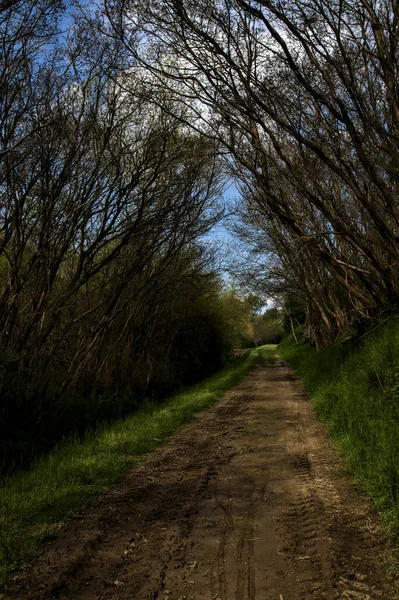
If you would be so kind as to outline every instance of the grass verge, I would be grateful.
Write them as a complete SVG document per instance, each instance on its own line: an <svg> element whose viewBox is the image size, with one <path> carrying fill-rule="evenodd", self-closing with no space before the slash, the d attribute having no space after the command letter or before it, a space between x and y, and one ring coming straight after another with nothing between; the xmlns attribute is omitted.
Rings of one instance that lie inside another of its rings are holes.
<svg viewBox="0 0 399 600"><path fill-rule="evenodd" d="M265 346L248 352L218 373L160 404L148 402L137 412L124 419L111 424L101 426L87 434L83 439L68 439L63 441L48 455L40 459L31 470L11 476L0 488L0 585L4 585L14 569L23 567L37 551L40 542L61 526L68 515L85 505L121 481L137 459L165 441L169 435L193 417L195 413L212 405L230 388L238 383L258 364L266 359L273 360L275 346Z"/></svg>
<svg viewBox="0 0 399 600"><path fill-rule="evenodd" d="M311 394L312 401L319 416L327 425L330 433L337 442L346 459L350 469L373 500L390 532L397 537L399 533L399 321L393 320L351 347L336 345L319 352L305 345L297 345L286 339L279 346L278 351L293 367Z"/></svg>

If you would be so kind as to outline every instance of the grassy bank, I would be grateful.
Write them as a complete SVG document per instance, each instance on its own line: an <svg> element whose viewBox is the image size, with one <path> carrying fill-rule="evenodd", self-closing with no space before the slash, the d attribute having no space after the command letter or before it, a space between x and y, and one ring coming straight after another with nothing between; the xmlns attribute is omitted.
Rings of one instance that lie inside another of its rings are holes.
<svg viewBox="0 0 399 600"><path fill-rule="evenodd" d="M296 346L291 340L284 340L279 347L280 354L290 362L310 392L313 403L319 416L327 425L346 458L351 471L355 474L374 501L388 527L394 535L399 535L399 321L394 320L365 337L355 345L349 346L336 345L318 352L314 349L304 345Z"/></svg>
<svg viewBox="0 0 399 600"><path fill-rule="evenodd" d="M22 565L30 559L37 549L40 542L60 526L69 513L80 508L119 482L139 456L149 452L162 443L180 426L192 418L195 413L212 405L230 388L241 381L258 363L266 359L273 359L274 346L266 346L248 352L215 375L160 404L147 403L142 409L127 418L110 425L100 427L86 435L83 440L69 439L61 443L47 456L40 459L32 469L9 478L0 489L0 552L1 584L6 581L11 570Z"/></svg>

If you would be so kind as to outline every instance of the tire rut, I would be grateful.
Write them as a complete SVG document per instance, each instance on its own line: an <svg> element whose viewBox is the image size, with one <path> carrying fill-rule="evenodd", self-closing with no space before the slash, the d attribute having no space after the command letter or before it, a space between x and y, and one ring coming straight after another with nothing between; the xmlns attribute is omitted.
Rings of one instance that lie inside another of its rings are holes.
<svg viewBox="0 0 399 600"><path fill-rule="evenodd" d="M328 445L324 432L320 431L321 425L314 420L310 405L306 410L300 412L298 428L302 444L307 447L307 453L299 455L294 464L299 473L305 498L298 515L297 522L302 524L302 531L297 532L297 539L304 541L309 537L309 529L314 540L307 554L317 556L320 561L320 568L323 574L321 583L316 584L317 597L334 599L345 598L356 598L360 600L368 600L380 598L388 599L393 597L384 584L374 573L378 555L381 551L381 528L374 514L370 514L370 507L358 493L354 506L348 499L348 490L337 475L339 459L320 451L322 444ZM361 524L367 518L372 525L373 533L368 525ZM293 385L295 397L298 386L294 379ZM371 573L375 581L369 581Z"/></svg>

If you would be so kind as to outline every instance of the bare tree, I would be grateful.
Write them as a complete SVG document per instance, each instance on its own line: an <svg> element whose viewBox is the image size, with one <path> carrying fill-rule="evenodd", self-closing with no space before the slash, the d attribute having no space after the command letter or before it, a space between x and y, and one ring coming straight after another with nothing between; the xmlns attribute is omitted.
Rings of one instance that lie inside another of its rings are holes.
<svg viewBox="0 0 399 600"><path fill-rule="evenodd" d="M103 22L77 17L69 35L61 39L58 24L61 6L44 2L25 3L1 12L3 65L0 116L1 127L0 204L0 345L5 357L5 379L21 368L33 374L44 394L50 385L53 402L67 389L80 390L89 373L99 380L114 347L131 337L133 329L141 322L135 347L150 345L163 295L173 295L183 272L173 268L189 251L193 253L197 241L222 216L219 201L223 180L214 142L184 129L181 122L136 92L133 74L129 74L129 85L125 86L126 73L121 42L102 35ZM187 272L200 277L199 261L193 261Z"/></svg>
<svg viewBox="0 0 399 600"><path fill-rule="evenodd" d="M243 182L251 178L252 198L265 221L275 218L296 249L300 246L314 264L312 278L302 274L301 285L307 287L316 311L328 331L329 316L313 292L327 276L343 289L353 311L369 316L396 302L398 291L398 231L397 182L398 70L398 7L396 2L300 0L294 2L229 0L218 2L209 1L171 0L160 4L134 1L105 4L114 33L131 53L153 76L149 79L155 93L165 87L185 105L188 122L218 139L235 162L235 173Z"/></svg>

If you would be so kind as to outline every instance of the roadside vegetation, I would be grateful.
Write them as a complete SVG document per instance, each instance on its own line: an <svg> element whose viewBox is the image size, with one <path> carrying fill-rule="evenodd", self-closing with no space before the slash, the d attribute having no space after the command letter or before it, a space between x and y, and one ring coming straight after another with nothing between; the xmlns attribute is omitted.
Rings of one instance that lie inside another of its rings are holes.
<svg viewBox="0 0 399 600"><path fill-rule="evenodd" d="M351 471L370 495L388 528L395 536L399 535L399 328L399 320L389 321L384 325L355 342L343 344L338 343L319 351L305 343L296 344L292 337L285 339L278 347L279 352L293 367L311 394L312 401L319 416L327 425L329 431L341 450Z"/></svg>
<svg viewBox="0 0 399 600"><path fill-rule="evenodd" d="M86 434L82 439L72 438L63 441L51 452L37 461L31 469L7 478L0 487L0 564L1 574L0 583L4 583L12 570L23 565L32 557L41 541L59 529L70 515L117 484L140 457L166 441L169 435L198 412L214 404L227 390L241 381L256 365L265 360L273 360L276 346L265 346L248 351L241 357L234 360L217 374L171 397L162 403L146 401L137 412L112 424L100 426Z"/></svg>

